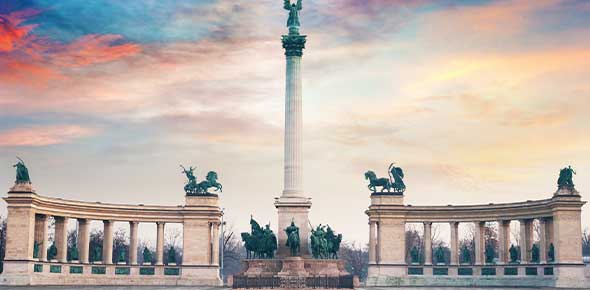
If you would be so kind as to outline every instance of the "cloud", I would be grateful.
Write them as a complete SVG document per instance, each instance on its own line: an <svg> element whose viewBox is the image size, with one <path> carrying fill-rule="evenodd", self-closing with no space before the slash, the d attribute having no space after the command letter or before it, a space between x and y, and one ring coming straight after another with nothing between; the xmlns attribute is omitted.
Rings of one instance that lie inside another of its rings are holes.
<svg viewBox="0 0 590 290"><path fill-rule="evenodd" d="M0 15L0 83L13 86L26 86L39 89L47 87L47 83L51 80L65 79L64 68L89 66L95 64L110 62L140 53L141 49L137 44L124 43L121 35L87 35L79 38L69 43L62 43L53 41L49 38L39 37L32 33L37 24L23 25L23 22L30 20L42 11L31 9L25 9L5 15Z"/></svg>
<svg viewBox="0 0 590 290"><path fill-rule="evenodd" d="M12 129L0 132L0 147L18 146L35 147L69 143L76 139L97 135L99 130L95 128L84 127L75 125L53 125L51 126L37 126Z"/></svg>

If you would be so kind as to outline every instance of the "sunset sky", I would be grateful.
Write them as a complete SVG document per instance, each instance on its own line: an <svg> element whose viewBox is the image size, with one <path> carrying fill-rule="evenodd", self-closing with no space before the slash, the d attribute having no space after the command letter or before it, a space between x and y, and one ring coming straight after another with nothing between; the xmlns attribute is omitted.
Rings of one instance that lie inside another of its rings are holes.
<svg viewBox="0 0 590 290"><path fill-rule="evenodd" d="M549 198L555 190L559 169L571 164L579 173L573 179L584 199L590 199L590 71L590 1L470 1L304 0L301 22L308 41L303 58L304 143L304 188L313 199L311 223L329 223L349 241L368 241L368 221L364 212L370 201L363 174L370 169L385 177L389 163L396 162L406 172L406 203L425 205L507 202ZM92 201L178 205L184 202L184 180L179 164L196 166L199 181L211 170L217 171L224 189L220 199L228 220L237 230L246 230L251 213L261 222L276 225L276 211L272 203L282 190L285 59L279 36L286 33L287 12L282 9L282 0L193 0L189 1L51 0L0 1L0 186L7 190L13 183L16 154L26 160L36 192L48 196ZM590 226L590 207L584 206L583 227Z"/></svg>

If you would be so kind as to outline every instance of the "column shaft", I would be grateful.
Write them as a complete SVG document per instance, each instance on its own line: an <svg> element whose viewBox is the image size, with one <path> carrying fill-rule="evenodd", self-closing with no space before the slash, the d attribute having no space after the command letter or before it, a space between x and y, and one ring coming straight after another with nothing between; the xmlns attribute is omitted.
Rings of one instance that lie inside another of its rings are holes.
<svg viewBox="0 0 590 290"><path fill-rule="evenodd" d="M545 219L541 218L540 220L539 218L540 226L540 239L539 248L540 258L539 262L542 263L546 263L547 261L548 244L547 243L547 232L546 227L547 229L547 223Z"/></svg>
<svg viewBox="0 0 590 290"><path fill-rule="evenodd" d="M106 220L102 222L104 226L103 234L104 232L103 243L103 260L102 262L106 264L111 264L114 262L112 261L113 255L113 222L111 221Z"/></svg>
<svg viewBox="0 0 590 290"><path fill-rule="evenodd" d="M485 263L484 258L484 251L485 243L484 241L485 239L483 231L484 231L485 223L483 222L475 222L475 238L474 253L475 261L474 261L476 265L480 265Z"/></svg>
<svg viewBox="0 0 590 290"><path fill-rule="evenodd" d="M131 221L130 223L129 221L130 227L130 236L129 257L129 262L132 266L137 264L137 259L138 237L138 227L139 223Z"/></svg>
<svg viewBox="0 0 590 290"><path fill-rule="evenodd" d="M526 263L530 262L531 258L530 254L532 245L532 220L520 220L520 227L521 231L520 236L520 245L521 263Z"/></svg>
<svg viewBox="0 0 590 290"><path fill-rule="evenodd" d="M509 228L510 224L510 221L500 220L498 223L498 243L499 241L498 250L499 261L502 265L508 263L509 259L509 252L510 244L509 246L510 236L510 232Z"/></svg>
<svg viewBox="0 0 590 290"><path fill-rule="evenodd" d="M376 231L376 222L370 220L369 225L370 225L369 230L369 250L368 248L369 254L369 264L374 264L376 261L376 243L375 239Z"/></svg>
<svg viewBox="0 0 590 290"><path fill-rule="evenodd" d="M432 244L431 229L432 223L430 222L424 222L424 252L425 264L427 265L431 265L432 263Z"/></svg>
<svg viewBox="0 0 590 290"><path fill-rule="evenodd" d="M302 196L302 108L302 97L301 66L301 56L287 56L286 61L286 92L285 115L285 146L284 150L285 154L284 159L284 189L283 196Z"/></svg>
<svg viewBox="0 0 590 290"><path fill-rule="evenodd" d="M35 240L38 244L39 249L38 258L41 261L47 261L48 236L48 215L37 215L36 217L35 236Z"/></svg>
<svg viewBox="0 0 590 290"><path fill-rule="evenodd" d="M55 217L55 241L57 249L57 259L59 262L66 263L67 261L67 250L68 252L67 243L67 226L68 218L64 217Z"/></svg>
<svg viewBox="0 0 590 290"><path fill-rule="evenodd" d="M157 225L157 235L156 256L156 265L163 265L164 245L164 231L165 223L163 222L158 222Z"/></svg>
<svg viewBox="0 0 590 290"><path fill-rule="evenodd" d="M458 227L459 223L457 222L451 222L450 225L451 236L450 251L450 256L451 254L450 261L451 265L455 265L458 264L458 252L459 248L458 237Z"/></svg>
<svg viewBox="0 0 590 290"><path fill-rule="evenodd" d="M212 257L212 264L215 265L219 265L219 223L213 223L212 226L213 233L212 234L212 252L213 250Z"/></svg>
<svg viewBox="0 0 590 290"><path fill-rule="evenodd" d="M86 219L78 219L78 244L79 258L81 263L89 263L89 233L90 235L89 226L89 221Z"/></svg>

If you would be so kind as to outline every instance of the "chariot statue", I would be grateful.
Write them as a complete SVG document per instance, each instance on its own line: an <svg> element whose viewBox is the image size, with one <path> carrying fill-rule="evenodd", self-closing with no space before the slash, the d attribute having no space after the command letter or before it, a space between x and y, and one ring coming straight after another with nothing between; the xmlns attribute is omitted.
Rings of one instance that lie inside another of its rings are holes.
<svg viewBox="0 0 590 290"><path fill-rule="evenodd" d="M373 193L377 193L377 187L381 187L381 192L387 191L388 193L392 192L401 194L405 192L406 187L403 181L404 175L403 170L399 167L393 166L396 164L392 162L388 169L389 178L378 178L374 171L369 170L365 174L365 179L370 181L368 187Z"/></svg>
<svg viewBox="0 0 590 290"><path fill-rule="evenodd" d="M197 168L193 168L191 165L188 170L182 165L179 166L184 170L181 173L185 174L188 180L184 187L185 192L187 196L204 195L211 194L208 190L213 187L217 191L222 192L222 185L217 181L218 177L217 173L213 171L209 171L204 181L197 183L197 179L193 172Z"/></svg>

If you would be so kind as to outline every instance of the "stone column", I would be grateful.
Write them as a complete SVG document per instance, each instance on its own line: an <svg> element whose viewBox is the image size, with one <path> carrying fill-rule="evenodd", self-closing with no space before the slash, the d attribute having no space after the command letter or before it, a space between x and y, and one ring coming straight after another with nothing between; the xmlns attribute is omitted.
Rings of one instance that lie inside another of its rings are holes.
<svg viewBox="0 0 590 290"><path fill-rule="evenodd" d="M101 261L105 264L111 264L113 263L112 259L113 251L113 222L108 220L104 220L106 221L103 221L104 228L103 233L104 233L103 244L103 261Z"/></svg>
<svg viewBox="0 0 590 290"><path fill-rule="evenodd" d="M555 248L555 242L553 234L554 228L553 222L553 218L544 218L545 222L546 238L546 247L547 251L546 252L547 262L550 262L549 251L551 247L552 243L553 244Z"/></svg>
<svg viewBox="0 0 590 290"><path fill-rule="evenodd" d="M432 263L432 246L431 229L432 223L430 222L424 222L424 251L425 265L431 265Z"/></svg>
<svg viewBox="0 0 590 290"><path fill-rule="evenodd" d="M38 257L39 261L47 261L48 236L48 230L47 232L48 224L48 215L36 215L35 230L35 241L37 242L39 249Z"/></svg>
<svg viewBox="0 0 590 290"><path fill-rule="evenodd" d="M520 243L521 259L521 263L526 263L530 262L531 258L531 250L533 238L532 227L532 220L529 219L525 220L520 220Z"/></svg>
<svg viewBox="0 0 590 290"><path fill-rule="evenodd" d="M475 222L475 242L474 253L475 261L474 261L476 265L481 265L485 263L484 254L485 241L484 232L485 222Z"/></svg>
<svg viewBox="0 0 590 290"><path fill-rule="evenodd" d="M215 265L219 265L219 223L212 223L212 264Z"/></svg>
<svg viewBox="0 0 590 290"><path fill-rule="evenodd" d="M67 243L67 228L68 218L64 217L55 217L55 241L57 249L57 260L62 263L67 263L67 250L68 252Z"/></svg>
<svg viewBox="0 0 590 290"><path fill-rule="evenodd" d="M85 219L78 219L78 247L80 262L83 263L89 263L89 237L90 233L89 226L89 220Z"/></svg>
<svg viewBox="0 0 590 290"><path fill-rule="evenodd" d="M130 226L130 236L129 257L129 262L132 266L137 264L137 259L138 237L138 227L139 223L134 221L130 221L132 222L129 222Z"/></svg>
<svg viewBox="0 0 590 290"><path fill-rule="evenodd" d="M546 231L547 224L545 219L541 218L540 220L539 218L540 230L540 236L539 249L540 257L539 262L543 264L548 262L547 261L547 253L548 249L547 238L547 229Z"/></svg>
<svg viewBox="0 0 590 290"><path fill-rule="evenodd" d="M504 264L508 263L509 259L510 237L510 221L500 220L498 223L498 236L499 248L498 246L499 251L498 255L500 264Z"/></svg>
<svg viewBox="0 0 590 290"><path fill-rule="evenodd" d="M451 222L450 225L451 238L450 245L450 264L453 265L457 265L458 263L458 251L459 247L458 236L458 227L459 223L457 222Z"/></svg>
<svg viewBox="0 0 590 290"><path fill-rule="evenodd" d="M376 258L376 262L379 263L382 261L382 224L381 222L377 222L376 225L376 233L377 243L375 251ZM405 245L404 247L404 253L405 251ZM405 252L404 254L404 260L405 258ZM405 228L404 226L404 230L405 232ZM404 240L405 242L405 237Z"/></svg>
<svg viewBox="0 0 590 290"><path fill-rule="evenodd" d="M163 222L157 222L157 235L156 256L156 265L163 265L164 244L164 231L165 223Z"/></svg>
<svg viewBox="0 0 590 290"><path fill-rule="evenodd" d="M369 225L370 225L369 230L369 250L368 248L369 256L369 264L375 264L376 260L376 251L375 246L376 248L375 236L376 226L376 222L370 220Z"/></svg>

